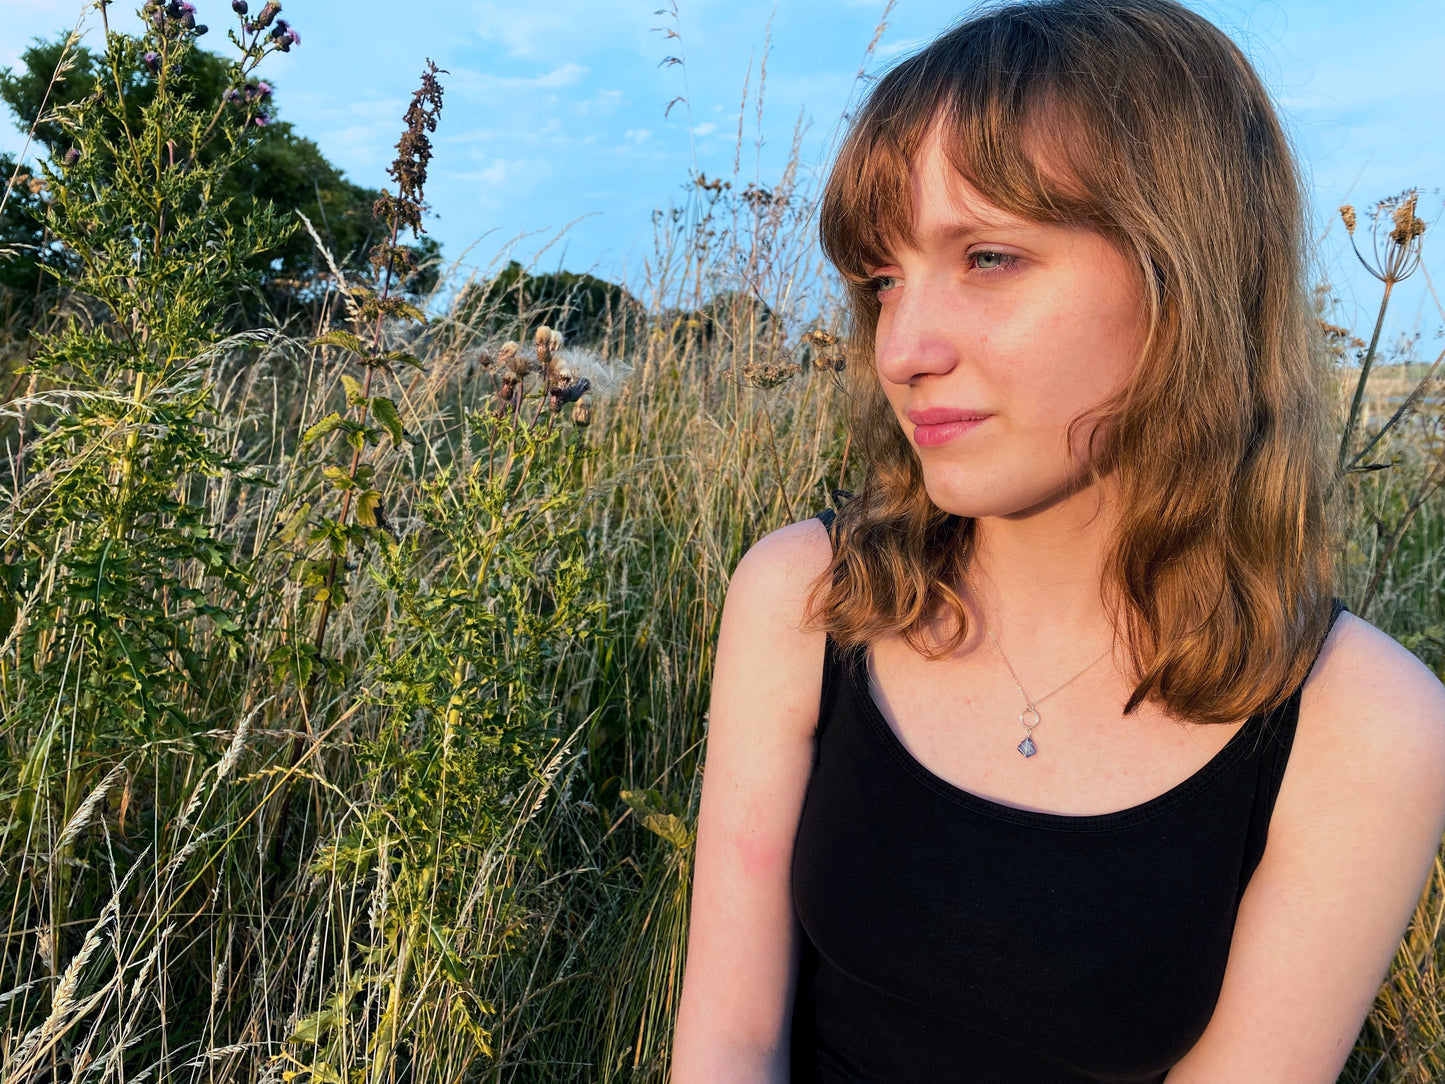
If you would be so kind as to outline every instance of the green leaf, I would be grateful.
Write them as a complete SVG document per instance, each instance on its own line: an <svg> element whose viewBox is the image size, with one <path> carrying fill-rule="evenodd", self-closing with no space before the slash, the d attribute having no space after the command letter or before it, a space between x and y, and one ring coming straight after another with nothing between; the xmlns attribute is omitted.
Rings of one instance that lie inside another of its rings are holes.
<svg viewBox="0 0 1445 1084"><path fill-rule="evenodd" d="M388 397L374 397L371 401L371 407L374 415L387 429L391 436L394 446L400 443L403 438L403 427L396 406Z"/></svg>
<svg viewBox="0 0 1445 1084"><path fill-rule="evenodd" d="M364 344L356 335L340 330L332 330L312 341L311 346L336 346L356 355L364 358L368 357L368 352Z"/></svg>
<svg viewBox="0 0 1445 1084"><path fill-rule="evenodd" d="M341 378L347 399L349 405L359 405L365 401L362 384L353 377L343 374Z"/></svg>
<svg viewBox="0 0 1445 1084"><path fill-rule="evenodd" d="M424 367L423 362L415 355L406 351L397 350L388 352L383 356L383 360L389 363L397 363L409 365L415 368L420 369Z"/></svg>
<svg viewBox="0 0 1445 1084"><path fill-rule="evenodd" d="M361 494L356 506L356 520L364 526L371 528L378 528L379 524L377 512L381 504L382 496L377 490L369 490Z"/></svg>
<svg viewBox="0 0 1445 1084"><path fill-rule="evenodd" d="M325 437L342 426L343 420L340 414L336 412L332 412L305 431L301 439L300 447L304 449L313 442Z"/></svg>
<svg viewBox="0 0 1445 1084"><path fill-rule="evenodd" d="M390 306L395 315L407 317L423 324L427 323L427 318L421 309L410 303L399 299L390 299Z"/></svg>
<svg viewBox="0 0 1445 1084"><path fill-rule="evenodd" d="M305 529L309 521L309 515L312 506L310 502L304 502L287 521L279 533L283 541L294 542Z"/></svg>
<svg viewBox="0 0 1445 1084"><path fill-rule="evenodd" d="M338 489L344 490L356 488L356 483L351 477L348 469L333 465L323 468L323 475Z"/></svg>

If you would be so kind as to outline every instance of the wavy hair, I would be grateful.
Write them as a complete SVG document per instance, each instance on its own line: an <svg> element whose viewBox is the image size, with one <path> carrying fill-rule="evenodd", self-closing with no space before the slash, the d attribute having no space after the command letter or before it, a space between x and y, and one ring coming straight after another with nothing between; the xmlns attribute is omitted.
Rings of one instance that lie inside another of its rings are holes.
<svg viewBox="0 0 1445 1084"><path fill-rule="evenodd" d="M1127 644L1135 685L1124 711L1153 700L1175 717L1223 724L1278 706L1304 679L1328 627L1332 584L1324 360L1308 292L1303 199L1291 150L1261 80L1237 47L1217 28L1173 0L1027 0L990 8L951 29L882 76L853 121L823 192L821 242L848 287L854 440L866 470L861 490L837 515L833 561L810 595L810 621L845 645L896 632L929 658L955 651L970 633L963 570L974 521L942 512L926 496L920 465L881 391L873 360L878 304L868 273L912 237L911 162L935 124L949 160L967 182L996 206L1031 221L1092 227L1138 266L1149 335L1132 383L1099 414L1084 466L1094 479L1116 474L1121 510L1103 578L1104 599ZM927 631L940 616L953 631L940 639Z"/></svg>

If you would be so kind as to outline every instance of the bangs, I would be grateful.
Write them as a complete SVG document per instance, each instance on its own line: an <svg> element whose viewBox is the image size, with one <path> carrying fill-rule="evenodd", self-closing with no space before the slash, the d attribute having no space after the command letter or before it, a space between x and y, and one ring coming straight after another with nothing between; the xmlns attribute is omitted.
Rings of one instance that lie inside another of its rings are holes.
<svg viewBox="0 0 1445 1084"><path fill-rule="evenodd" d="M936 127L944 155L962 178L996 207L1029 221L1091 226L1113 236L1118 224L1104 206L1111 143L1084 105L1092 96L1077 84L1086 78L1077 61L1062 55L1057 39L1033 26L1026 7L1011 12L1012 18L986 17L958 27L887 73L875 88L848 135L824 192L820 228L824 252L854 288L869 282L869 269L891 261L891 254L914 243L912 172L926 138Z"/></svg>

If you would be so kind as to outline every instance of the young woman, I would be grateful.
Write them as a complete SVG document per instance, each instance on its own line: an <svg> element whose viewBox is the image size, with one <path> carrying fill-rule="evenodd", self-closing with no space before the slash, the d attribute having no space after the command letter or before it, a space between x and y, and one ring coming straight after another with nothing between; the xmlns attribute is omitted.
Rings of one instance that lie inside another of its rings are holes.
<svg viewBox="0 0 1445 1084"><path fill-rule="evenodd" d="M722 617L700 817L688 960L673 1057L676 1084L730 1081L1321 1084L1336 1081L1393 958L1445 832L1445 689L1409 652L1331 600L1327 428L1303 266L1303 211L1291 153L1255 71L1221 32L1172 0L1046 0L993 8L951 30L882 77L855 121L824 194L824 248L851 287L858 411L853 434L866 451L867 481L836 515L790 525L758 542L735 570Z"/></svg>

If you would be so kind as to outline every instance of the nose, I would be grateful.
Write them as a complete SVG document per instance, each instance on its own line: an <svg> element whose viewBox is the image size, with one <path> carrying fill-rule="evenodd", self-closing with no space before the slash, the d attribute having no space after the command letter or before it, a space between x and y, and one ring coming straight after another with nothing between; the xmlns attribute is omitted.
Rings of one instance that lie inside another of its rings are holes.
<svg viewBox="0 0 1445 1084"><path fill-rule="evenodd" d="M950 372L958 362L956 327L959 315L950 305L947 293L922 278L893 286L896 293L881 309L875 333L876 366L881 379L899 385L909 385L925 375Z"/></svg>

